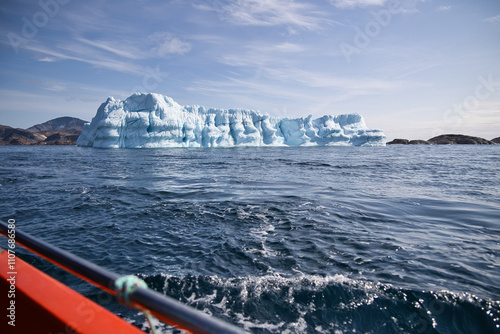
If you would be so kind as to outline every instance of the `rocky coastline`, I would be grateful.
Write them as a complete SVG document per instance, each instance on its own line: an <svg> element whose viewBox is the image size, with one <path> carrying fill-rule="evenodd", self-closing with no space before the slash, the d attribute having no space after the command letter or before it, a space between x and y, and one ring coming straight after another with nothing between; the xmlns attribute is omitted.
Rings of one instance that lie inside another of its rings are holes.
<svg viewBox="0 0 500 334"><path fill-rule="evenodd" d="M483 138L477 137L458 134L444 134L432 138L428 140L421 140L395 139L385 144L390 145L491 145L500 144L500 137L489 140Z"/></svg>

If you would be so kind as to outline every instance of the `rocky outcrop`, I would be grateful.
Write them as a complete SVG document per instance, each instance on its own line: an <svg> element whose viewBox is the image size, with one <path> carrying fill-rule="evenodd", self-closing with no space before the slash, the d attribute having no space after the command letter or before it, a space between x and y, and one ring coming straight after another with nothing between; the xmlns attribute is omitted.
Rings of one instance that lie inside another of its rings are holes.
<svg viewBox="0 0 500 334"><path fill-rule="evenodd" d="M500 144L500 137L494 139L490 141L483 138L464 135L456 134L446 134L434 137L428 140L417 140L399 139L395 139L387 143L387 145L392 145L396 144L403 145L443 145L460 144L481 145L485 145Z"/></svg>
<svg viewBox="0 0 500 334"><path fill-rule="evenodd" d="M409 141L409 144L412 145L428 145L432 144L428 141L424 140L413 140Z"/></svg>
<svg viewBox="0 0 500 334"><path fill-rule="evenodd" d="M0 145L75 145L77 140L83 129L83 124L88 123L80 119L71 117L60 117L41 124L38 124L27 129L26 130L14 128L7 126L0 125Z"/></svg>
<svg viewBox="0 0 500 334"><path fill-rule="evenodd" d="M423 140L417 140L399 139L395 139L390 142L387 143L387 145L417 145L421 144L425 145L429 145L431 144L427 141Z"/></svg>
<svg viewBox="0 0 500 334"><path fill-rule="evenodd" d="M32 133L26 130L0 125L0 145L35 145L42 141L46 139L45 135Z"/></svg>
<svg viewBox="0 0 500 334"><path fill-rule="evenodd" d="M57 131L49 131L44 133L47 137L44 141L45 146L46 145L76 145L76 140L78 139L79 135L80 134L74 134Z"/></svg>
<svg viewBox="0 0 500 334"><path fill-rule="evenodd" d="M480 145L484 145L484 144L488 145L495 144L494 142L483 138L463 135L455 134L446 134L438 136L428 139L431 144L441 145L454 144L461 144Z"/></svg>
<svg viewBox="0 0 500 334"><path fill-rule="evenodd" d="M395 139L391 141L386 143L386 145L407 145L411 142L407 139Z"/></svg>

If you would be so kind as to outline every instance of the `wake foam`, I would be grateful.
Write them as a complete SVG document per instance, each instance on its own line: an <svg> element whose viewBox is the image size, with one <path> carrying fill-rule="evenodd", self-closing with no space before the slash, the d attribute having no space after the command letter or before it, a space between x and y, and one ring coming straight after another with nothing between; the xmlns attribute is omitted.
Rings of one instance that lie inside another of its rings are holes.
<svg viewBox="0 0 500 334"><path fill-rule="evenodd" d="M500 302L481 299L471 294L461 293L406 290L389 285L352 279L342 275L325 276L307 275L296 277L285 277L276 274L256 277L221 278L213 276L186 276L178 277L166 275L143 276L149 286L184 303L255 333L340 333L355 332L370 333L433 332L440 329L453 328L454 333L470 333L479 330L484 333L499 331L500 325ZM168 332L172 330L164 326L164 331Z"/></svg>

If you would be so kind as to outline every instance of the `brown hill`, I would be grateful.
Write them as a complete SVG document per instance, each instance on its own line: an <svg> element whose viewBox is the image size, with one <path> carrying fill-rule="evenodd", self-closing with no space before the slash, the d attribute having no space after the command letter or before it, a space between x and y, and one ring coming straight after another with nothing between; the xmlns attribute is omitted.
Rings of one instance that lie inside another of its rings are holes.
<svg viewBox="0 0 500 334"><path fill-rule="evenodd" d="M38 124L26 129L27 130L34 133L44 132L51 131L59 131L67 133L76 134L80 134L83 129L83 125L88 122L82 120L77 118L71 117L62 117L56 118L40 124Z"/></svg>
<svg viewBox="0 0 500 334"><path fill-rule="evenodd" d="M80 119L71 117L60 117L31 127L25 130L14 128L7 126L0 125L0 145L75 145L77 139L83 130L83 126L86 122Z"/></svg>
<svg viewBox="0 0 500 334"><path fill-rule="evenodd" d="M35 134L23 129L14 128L7 126L0 125L0 145L35 145L41 141L45 140L46 136L39 134Z"/></svg>

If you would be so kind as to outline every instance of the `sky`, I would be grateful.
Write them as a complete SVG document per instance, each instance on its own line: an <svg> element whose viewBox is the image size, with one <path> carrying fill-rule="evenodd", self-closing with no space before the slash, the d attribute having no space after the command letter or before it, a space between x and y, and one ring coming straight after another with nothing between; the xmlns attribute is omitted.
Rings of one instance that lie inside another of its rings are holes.
<svg viewBox="0 0 500 334"><path fill-rule="evenodd" d="M157 1L153 0L87 1L65 0L1 0L0 8L0 124L24 128L61 116L71 116L90 121L99 107L109 96L123 100L135 92L154 92L169 96L182 105L201 105L207 107L252 109L280 117L320 117L327 114L360 113L369 127L383 130L388 138L428 139L442 133L459 133L492 139L500 136L500 0L471 1L409 0L233 0Z"/></svg>

